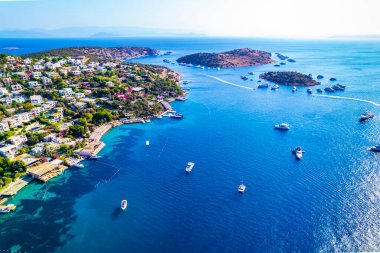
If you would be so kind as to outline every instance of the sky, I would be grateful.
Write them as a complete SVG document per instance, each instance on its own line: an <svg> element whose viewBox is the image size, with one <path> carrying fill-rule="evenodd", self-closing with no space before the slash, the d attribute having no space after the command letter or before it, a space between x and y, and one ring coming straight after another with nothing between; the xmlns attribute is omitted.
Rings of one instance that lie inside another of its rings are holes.
<svg viewBox="0 0 380 253"><path fill-rule="evenodd" d="M9 29L29 29L33 28L48 29L93 26L106 27L110 26L151 28L158 29L179 31L185 33L196 33L213 36L279 37L286 38L321 38L339 35L380 35L380 0L28 0L0 0L0 30Z"/></svg>

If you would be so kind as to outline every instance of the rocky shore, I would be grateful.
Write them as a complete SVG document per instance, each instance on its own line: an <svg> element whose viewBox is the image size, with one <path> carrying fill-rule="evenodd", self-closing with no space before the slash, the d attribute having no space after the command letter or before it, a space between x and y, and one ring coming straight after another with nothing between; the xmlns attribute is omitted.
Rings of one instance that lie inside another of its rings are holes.
<svg viewBox="0 0 380 253"><path fill-rule="evenodd" d="M230 68L250 66L255 66L267 64L274 62L271 58L271 53L263 51L250 49L248 48L241 49L237 49L230 51L219 53L197 53L181 57L177 61L178 63L183 64L201 65L201 66L218 68Z"/></svg>
<svg viewBox="0 0 380 253"><path fill-rule="evenodd" d="M320 83L313 79L311 75L306 75L298 72L292 71L284 71L280 72L268 72L260 75L260 78L277 84L289 86L312 86L319 85Z"/></svg>

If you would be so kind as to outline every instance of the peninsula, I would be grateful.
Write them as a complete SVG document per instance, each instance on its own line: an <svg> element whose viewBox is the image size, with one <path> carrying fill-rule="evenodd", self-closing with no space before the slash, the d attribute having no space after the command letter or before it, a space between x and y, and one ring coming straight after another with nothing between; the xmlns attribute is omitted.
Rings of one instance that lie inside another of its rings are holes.
<svg viewBox="0 0 380 253"><path fill-rule="evenodd" d="M157 50L146 47L70 47L66 48L61 48L57 49L49 50L23 55L23 58L28 58L51 57L85 57L92 61L97 61L102 62L119 60L135 58L146 56L153 56L158 55L159 51Z"/></svg>
<svg viewBox="0 0 380 253"><path fill-rule="evenodd" d="M280 72L268 72L260 75L260 78L277 84L289 86L312 86L319 85L320 83L314 80L311 75L306 75L298 72L292 71L284 71Z"/></svg>
<svg viewBox="0 0 380 253"><path fill-rule="evenodd" d="M255 66L267 64L274 62L271 58L271 53L263 51L250 49L248 48L241 49L237 49L230 51L219 53L197 53L181 57L177 61L178 63L183 64L202 65L200 66L219 68L230 68L250 66Z"/></svg>
<svg viewBox="0 0 380 253"><path fill-rule="evenodd" d="M107 48L82 47L51 50L20 57L0 53L0 185L0 195L13 195L33 179L45 182L62 173L67 167L79 162L84 158L96 155L104 145L99 138L112 127L125 123L144 122L161 114L171 106L167 103L176 99L183 100L184 91L179 87L180 75L168 68L121 61L124 57L134 57L157 54L157 50L145 48L129 47Z"/></svg>

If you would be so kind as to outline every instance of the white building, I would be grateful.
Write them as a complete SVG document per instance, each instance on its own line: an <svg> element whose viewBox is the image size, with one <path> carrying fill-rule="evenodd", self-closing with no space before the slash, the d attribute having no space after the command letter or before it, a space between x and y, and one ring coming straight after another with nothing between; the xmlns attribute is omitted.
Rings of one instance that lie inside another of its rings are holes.
<svg viewBox="0 0 380 253"><path fill-rule="evenodd" d="M17 150L17 147L14 145L7 145L0 148L0 155L1 155L7 158L11 158L14 157Z"/></svg>
<svg viewBox="0 0 380 253"><path fill-rule="evenodd" d="M9 141L18 148L21 148L27 141L28 140L26 136L24 135L15 135L17 136L13 136L9 138Z"/></svg>
<svg viewBox="0 0 380 253"><path fill-rule="evenodd" d="M0 90L0 97L4 96L9 94L9 93L7 89L3 87L1 87Z"/></svg>
<svg viewBox="0 0 380 253"><path fill-rule="evenodd" d="M73 90L71 89L73 88L63 88L63 89L58 91L61 96L70 96L74 94Z"/></svg>
<svg viewBox="0 0 380 253"><path fill-rule="evenodd" d="M35 96L30 96L31 103L34 105L41 105L43 102L43 98L39 95L33 95Z"/></svg>
<svg viewBox="0 0 380 253"><path fill-rule="evenodd" d="M41 86L41 84L36 81L30 81L28 84L30 88L36 88Z"/></svg>
<svg viewBox="0 0 380 253"><path fill-rule="evenodd" d="M17 92L22 91L23 88L22 87L20 84L13 84L15 85L11 85L11 87L12 91Z"/></svg>
<svg viewBox="0 0 380 253"><path fill-rule="evenodd" d="M2 133L8 131L9 131L9 126L8 121L4 120L0 122L0 133Z"/></svg>

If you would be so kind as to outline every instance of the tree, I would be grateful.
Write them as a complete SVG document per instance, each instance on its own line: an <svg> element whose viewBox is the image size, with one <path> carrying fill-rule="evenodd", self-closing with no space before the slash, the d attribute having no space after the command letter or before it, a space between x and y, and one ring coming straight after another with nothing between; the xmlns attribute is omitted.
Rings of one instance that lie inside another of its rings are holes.
<svg viewBox="0 0 380 253"><path fill-rule="evenodd" d="M24 110L29 111L33 108L34 108L33 104L31 103L25 103L23 106Z"/></svg>

